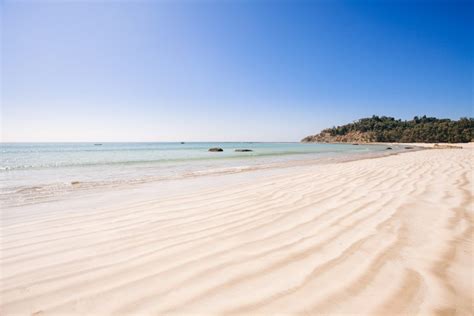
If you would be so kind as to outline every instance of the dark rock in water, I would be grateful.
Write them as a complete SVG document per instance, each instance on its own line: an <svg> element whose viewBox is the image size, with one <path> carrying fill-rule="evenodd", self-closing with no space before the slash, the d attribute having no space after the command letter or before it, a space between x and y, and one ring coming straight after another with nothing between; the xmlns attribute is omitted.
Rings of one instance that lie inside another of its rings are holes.
<svg viewBox="0 0 474 316"><path fill-rule="evenodd" d="M358 143L354 143L351 145L360 145Z"/></svg>
<svg viewBox="0 0 474 316"><path fill-rule="evenodd" d="M387 147L386 150L392 150L392 147Z"/></svg>
<svg viewBox="0 0 474 316"><path fill-rule="evenodd" d="M73 181L72 180L71 185L76 185L81 183L78 181Z"/></svg>
<svg viewBox="0 0 474 316"><path fill-rule="evenodd" d="M254 150L248 149L235 149L235 152L251 152Z"/></svg>
<svg viewBox="0 0 474 316"><path fill-rule="evenodd" d="M406 149L413 149L415 147L405 146L407 147L403 147Z"/></svg>
<svg viewBox="0 0 474 316"><path fill-rule="evenodd" d="M104 145L100 143L96 143L96 144L93 145L95 146L100 146Z"/></svg>
<svg viewBox="0 0 474 316"><path fill-rule="evenodd" d="M181 144L185 144L185 142L181 142Z"/></svg>
<svg viewBox="0 0 474 316"><path fill-rule="evenodd" d="M207 151L212 152L223 152L223 150L224 149L220 148L214 147L216 148L211 148Z"/></svg>

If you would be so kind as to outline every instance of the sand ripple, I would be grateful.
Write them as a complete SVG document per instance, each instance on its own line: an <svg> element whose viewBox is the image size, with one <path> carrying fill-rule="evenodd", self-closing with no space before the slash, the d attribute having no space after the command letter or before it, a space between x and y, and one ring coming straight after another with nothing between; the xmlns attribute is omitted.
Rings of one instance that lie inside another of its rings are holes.
<svg viewBox="0 0 474 316"><path fill-rule="evenodd" d="M472 150L458 150L427 150L388 157L324 165L304 166L278 173L245 176L236 183L230 174L222 184L189 186L183 191L122 201L106 194L82 204L54 202L33 206L2 209L1 252L1 315L8 315L98 315L229 314L318 314L429 315L442 314L473 315L473 201Z"/></svg>

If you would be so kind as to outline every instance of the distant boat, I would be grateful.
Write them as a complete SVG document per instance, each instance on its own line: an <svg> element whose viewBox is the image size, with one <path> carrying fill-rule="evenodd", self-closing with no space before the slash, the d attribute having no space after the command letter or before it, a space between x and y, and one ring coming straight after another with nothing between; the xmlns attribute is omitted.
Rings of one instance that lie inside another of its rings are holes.
<svg viewBox="0 0 474 316"><path fill-rule="evenodd" d="M100 146L104 145L100 143L96 143L96 144L93 145L95 146Z"/></svg>

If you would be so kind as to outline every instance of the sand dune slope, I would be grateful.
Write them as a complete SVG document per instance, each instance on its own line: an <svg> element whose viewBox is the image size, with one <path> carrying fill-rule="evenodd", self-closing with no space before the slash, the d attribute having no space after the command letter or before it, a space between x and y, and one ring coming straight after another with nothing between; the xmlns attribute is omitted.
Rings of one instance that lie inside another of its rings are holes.
<svg viewBox="0 0 474 316"><path fill-rule="evenodd" d="M49 211L15 208L2 210L1 249L1 315L85 315L250 314L255 315L278 314L317 314L428 315L444 314L473 315L473 205L472 150L457 150L428 150L381 158L326 165L305 166L266 176L248 175L248 180L222 185L197 187L164 197L151 195L146 199L118 204L112 197L106 206L97 206L90 201L90 207L54 208L54 203L44 204L41 209L51 206Z"/></svg>

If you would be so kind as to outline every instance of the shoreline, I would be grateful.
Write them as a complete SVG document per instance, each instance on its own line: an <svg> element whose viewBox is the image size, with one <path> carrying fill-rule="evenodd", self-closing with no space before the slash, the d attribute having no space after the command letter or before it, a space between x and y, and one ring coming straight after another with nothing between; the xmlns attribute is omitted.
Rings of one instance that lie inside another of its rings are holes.
<svg viewBox="0 0 474 316"><path fill-rule="evenodd" d="M147 178L109 181L96 181L90 182L71 179L70 183L57 183L37 185L30 187L21 187L17 188L12 192L9 191L0 193L0 200L2 207L20 207L26 205L40 203L45 203L59 199L66 199L78 194L85 194L96 191L105 192L108 190L121 189L130 189L137 186L158 182L175 181L183 180L191 178L219 176L233 174L267 170L281 169L313 165L340 163L368 159L378 158L426 149L426 148L412 146L415 148L392 150L388 150L366 153L353 153L346 155L337 155L333 156L303 159L303 155L297 156L298 159L294 158L286 161L260 163L260 164L212 168L190 172L169 176L151 176ZM6 200L3 196L10 196L10 200Z"/></svg>
<svg viewBox="0 0 474 316"><path fill-rule="evenodd" d="M448 148L448 146L460 147L465 149L469 149L474 148L474 142L464 143L444 143L440 142L436 143L408 143L386 142L300 142L306 144L332 144L363 145L385 145L389 146L392 145L405 146L409 146L425 148L436 148L436 145L442 146L437 149L443 149Z"/></svg>

